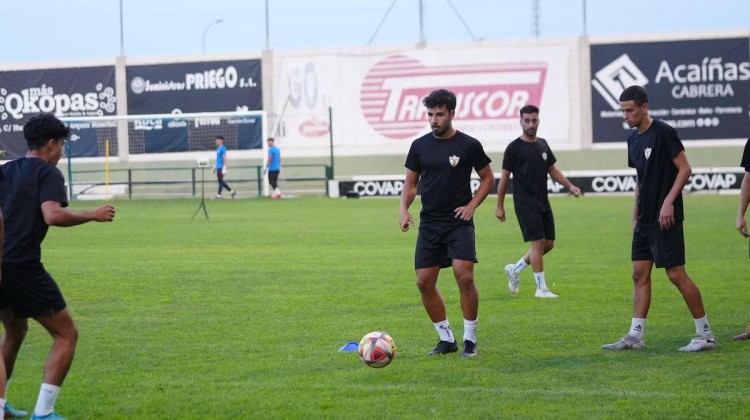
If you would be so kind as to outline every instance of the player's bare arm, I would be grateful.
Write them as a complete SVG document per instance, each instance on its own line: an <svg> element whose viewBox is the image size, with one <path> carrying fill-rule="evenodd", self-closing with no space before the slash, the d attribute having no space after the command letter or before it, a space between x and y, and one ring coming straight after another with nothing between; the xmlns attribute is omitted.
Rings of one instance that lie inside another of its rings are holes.
<svg viewBox="0 0 750 420"><path fill-rule="evenodd" d="M634 202L632 214L632 230L634 231L636 227L637 223L638 211L638 202L639 188L636 182L634 198Z"/></svg>
<svg viewBox="0 0 750 420"><path fill-rule="evenodd" d="M747 238L750 234L748 231L745 216L748 206L750 203L750 172L745 172L742 182L740 192L740 198L737 217L737 229L742 236Z"/></svg>
<svg viewBox="0 0 750 420"><path fill-rule="evenodd" d="M403 232L407 232L411 226L415 225L412 217L408 209L416 197L417 191L417 186L419 179L419 173L411 170L407 169L405 182L402 190L401 197L400 211L399 226Z"/></svg>
<svg viewBox="0 0 750 420"><path fill-rule="evenodd" d="M555 165L551 165L548 170L549 173L552 179L566 187L576 198L582 195L580 188L576 186L569 181L562 172L557 169Z"/></svg>
<svg viewBox="0 0 750 420"><path fill-rule="evenodd" d="M0 266L2 262L3 251L4 233L4 220L2 211L0 208ZM2 279L0 272L0 283Z"/></svg>
<svg viewBox="0 0 750 420"><path fill-rule="evenodd" d="M471 220L477 207L486 199L492 187L494 180L494 173L492 172L491 165L488 165L476 172L480 178L480 185L471 201L466 205L454 209L455 217L465 221Z"/></svg>
<svg viewBox="0 0 750 420"><path fill-rule="evenodd" d="M497 193L497 205L495 214L498 219L502 222L506 221L506 216L504 208L504 199L507 191L507 187L510 179L510 171L504 169L501 174L500 180L498 184Z"/></svg>
<svg viewBox="0 0 750 420"><path fill-rule="evenodd" d="M108 203L93 210L79 211L70 210L65 208L57 201L44 201L41 206L45 223L51 226L64 227L74 226L93 221L102 222L112 222L115 216L115 210L113 206Z"/></svg>
<svg viewBox="0 0 750 420"><path fill-rule="evenodd" d="M692 172L691 167L683 150L672 160L678 171L675 181L672 188L664 201L661 208L658 221L661 229L663 230L667 230L674 226L675 222L674 215L674 209L673 202L680 193L686 184Z"/></svg>

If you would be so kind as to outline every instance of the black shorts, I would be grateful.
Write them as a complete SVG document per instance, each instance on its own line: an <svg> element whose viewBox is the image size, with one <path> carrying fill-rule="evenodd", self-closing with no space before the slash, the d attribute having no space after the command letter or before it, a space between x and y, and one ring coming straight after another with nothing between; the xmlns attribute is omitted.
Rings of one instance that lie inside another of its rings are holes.
<svg viewBox="0 0 750 420"><path fill-rule="evenodd" d="M278 187L278 180L280 172L280 171L276 170L274 171L268 171L268 174L269 182L272 188L274 188L274 189Z"/></svg>
<svg viewBox="0 0 750 420"><path fill-rule="evenodd" d="M649 227L643 227L637 224L633 234L631 257L632 261L652 260L657 268L668 268L685 265L685 249L683 227L682 223L678 223L668 230L661 230L659 226Z"/></svg>
<svg viewBox="0 0 750 420"><path fill-rule="evenodd" d="M530 214L517 214L518 221L524 241L526 242L544 239L549 240L555 240L555 231L554 218L552 212L542 212Z"/></svg>
<svg viewBox="0 0 750 420"><path fill-rule="evenodd" d="M2 264L2 281L0 285L0 309L11 308L17 318L23 318L36 317L54 314L66 308L66 303L58 286L52 277L45 270L43 266L31 268L8 265Z"/></svg>
<svg viewBox="0 0 750 420"><path fill-rule="evenodd" d="M475 245L475 233L473 224L444 225L443 224L420 223L415 253L415 269L425 268L438 266L442 268L451 267L453 259L471 261L477 264Z"/></svg>

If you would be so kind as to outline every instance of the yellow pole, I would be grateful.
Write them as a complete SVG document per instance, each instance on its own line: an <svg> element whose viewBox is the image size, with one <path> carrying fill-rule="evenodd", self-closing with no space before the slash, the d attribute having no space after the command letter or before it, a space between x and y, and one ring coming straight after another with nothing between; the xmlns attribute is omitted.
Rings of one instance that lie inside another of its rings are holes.
<svg viewBox="0 0 750 420"><path fill-rule="evenodd" d="M106 139L105 146L105 199L108 203L109 199L109 164L110 146L109 139Z"/></svg>

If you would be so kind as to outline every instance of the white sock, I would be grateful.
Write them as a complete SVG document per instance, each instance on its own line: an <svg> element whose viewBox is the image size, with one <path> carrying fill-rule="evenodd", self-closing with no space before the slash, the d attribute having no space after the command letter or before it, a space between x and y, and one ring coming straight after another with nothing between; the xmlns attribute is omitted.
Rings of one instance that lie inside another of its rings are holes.
<svg viewBox="0 0 750 420"><path fill-rule="evenodd" d="M5 410L6 399L4 398L0 398L0 418L4 418Z"/></svg>
<svg viewBox="0 0 750 420"><path fill-rule="evenodd" d="M433 323L439 335L440 340L453 343L456 341L454 337L450 326L448 320L441 321L443 322Z"/></svg>
<svg viewBox="0 0 750 420"><path fill-rule="evenodd" d="M529 264L526 263L523 257L515 264L514 269L515 274L520 274Z"/></svg>
<svg viewBox="0 0 750 420"><path fill-rule="evenodd" d="M534 273L534 277L537 285L537 289L547 289L544 272L543 271L538 273L536 272Z"/></svg>
<svg viewBox="0 0 750 420"><path fill-rule="evenodd" d="M41 387L38 399L34 413L38 416L44 416L53 412L56 399L60 391L60 387L51 384L43 383Z"/></svg>
<svg viewBox="0 0 750 420"><path fill-rule="evenodd" d="M476 336L477 320L469 320L463 319L464 327L464 334L463 339L471 341L476 343Z"/></svg>
<svg viewBox="0 0 750 420"><path fill-rule="evenodd" d="M711 336L713 335L707 320L707 315L704 315L704 317L698 319L694 319L696 330L696 334L703 336Z"/></svg>
<svg viewBox="0 0 750 420"><path fill-rule="evenodd" d="M628 335L629 335L635 338L642 339L645 331L646 318L632 318L631 325Z"/></svg>

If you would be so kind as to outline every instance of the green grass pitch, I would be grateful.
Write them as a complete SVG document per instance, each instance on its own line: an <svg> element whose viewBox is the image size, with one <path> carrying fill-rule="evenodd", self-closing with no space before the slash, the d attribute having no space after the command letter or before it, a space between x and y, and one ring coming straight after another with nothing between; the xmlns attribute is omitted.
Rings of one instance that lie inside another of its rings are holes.
<svg viewBox="0 0 750 420"><path fill-rule="evenodd" d="M490 197L476 212L477 251L476 281L480 292L479 357L463 361L457 354L432 358L424 356L437 343L437 334L423 310L414 280L413 251L417 232L402 233L398 228L398 201L393 199L360 199L221 200L208 202L209 221L200 213L191 221L198 200L118 201L115 223L51 229L43 247L43 262L61 286L81 333L76 357L55 409L71 419L123 418L342 418L366 416L389 418L744 418L747 409L750 344L730 341L748 323L748 244L734 230L737 196L685 196L688 272L701 289L719 346L713 351L691 355L675 351L692 337L695 325L679 294L662 270L654 270L652 306L646 332L646 349L636 352L604 352L599 347L620 337L630 325L632 291L629 256L632 197L553 197L557 229L556 248L544 259L548 283L561 299L535 300L531 273L523 272L519 297L509 294L502 269L526 251L509 199L509 219L502 224L494 218L495 197ZM33 322L7 393L15 406L33 410L50 341L43 329ZM374 330L384 330L394 338L399 352L391 365L382 369L367 368L354 353L339 353L337 348ZM456 336L463 334L457 289L450 270L443 270L439 282ZM97 203L74 202L72 208L84 209ZM418 218L418 200L411 209Z"/></svg>

